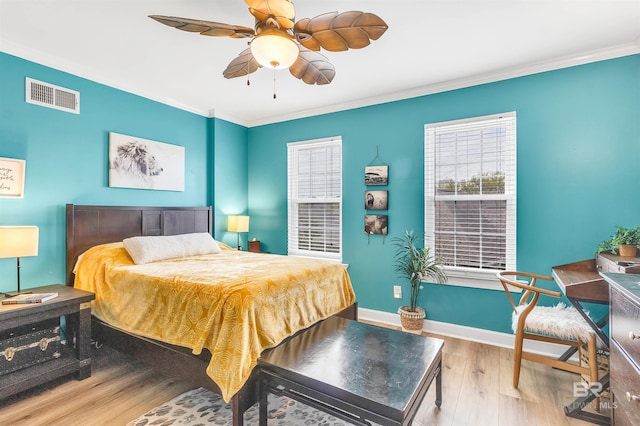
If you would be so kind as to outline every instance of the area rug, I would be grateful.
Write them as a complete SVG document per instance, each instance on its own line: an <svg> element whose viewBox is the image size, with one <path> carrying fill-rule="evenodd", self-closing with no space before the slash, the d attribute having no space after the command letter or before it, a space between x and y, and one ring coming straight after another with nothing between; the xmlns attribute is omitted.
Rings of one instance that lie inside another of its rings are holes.
<svg viewBox="0 0 640 426"><path fill-rule="evenodd" d="M165 403L153 409L136 419L128 423L127 426L158 426L181 425L197 426L204 425L232 425L231 405L224 402L220 396L204 388L199 388L188 391ZM347 426L347 423L328 414L285 397L279 397L269 394L268 426L294 426L298 425ZM246 426L257 426L259 416L257 403L244 413L244 421Z"/></svg>

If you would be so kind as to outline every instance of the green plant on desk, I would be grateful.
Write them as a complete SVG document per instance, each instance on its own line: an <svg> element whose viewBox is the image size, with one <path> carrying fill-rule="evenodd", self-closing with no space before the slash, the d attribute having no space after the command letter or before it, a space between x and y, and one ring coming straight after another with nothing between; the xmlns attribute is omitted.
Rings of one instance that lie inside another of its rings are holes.
<svg viewBox="0 0 640 426"><path fill-rule="evenodd" d="M623 227L617 224L616 228L616 232L612 235L610 239L604 241L597 247L597 252L607 251L611 250L613 254L617 254L620 247L621 246L629 245L638 247L640 244L640 226L634 227Z"/></svg>

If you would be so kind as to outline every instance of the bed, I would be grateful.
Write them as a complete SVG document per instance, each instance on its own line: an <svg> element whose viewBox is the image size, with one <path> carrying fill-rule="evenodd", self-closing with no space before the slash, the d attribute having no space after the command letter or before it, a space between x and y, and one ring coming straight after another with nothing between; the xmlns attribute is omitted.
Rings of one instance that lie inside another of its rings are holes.
<svg viewBox="0 0 640 426"><path fill-rule="evenodd" d="M75 276L74 269L77 263L94 264L87 259L105 250L121 263L128 263L117 267L138 268L124 252L121 241L133 237L158 236L163 237L199 233L210 233L212 228L212 215L210 207L140 207L84 206L70 204L66 206L67 226L67 285L74 285ZM195 350L191 344L184 346L182 342L134 329L119 323L117 317L110 317L96 304L95 314L103 319L94 316L92 323L92 334L95 339L123 352L128 353L158 368L193 380L194 384L211 389L231 399L234 413L234 425L242 425L242 413L256 401L255 369L248 369L240 382L230 386L223 382L221 387L207 374L232 364L225 363L211 366L227 356L211 356L218 353L215 345L203 344ZM209 255L219 261L224 258L224 264L241 263L254 262L259 266L252 269L268 267L268 258L280 262L287 260L285 256L245 253L222 249L223 256ZM347 304L321 314L323 318L311 318L315 322L332 315L338 315L356 320L356 305L353 299ZM276 298L284 290L275 280L261 286L265 288L275 287L276 291L271 298ZM226 327L215 331L213 335L235 334L234 327ZM84 268L78 275L86 289L88 276ZM259 351L282 342L260 342ZM104 275L103 270L94 271L95 276ZM294 328L289 331L289 337L299 331ZM128 286L123 285L117 291L123 293ZM192 262L208 259L188 258ZM305 278L297 277L302 286ZM212 269L223 269L222 263ZM260 312L265 307L258 307L256 312ZM119 282L120 278L113 278L113 282ZM82 262L76 262L81 254ZM102 297L97 293L96 301ZM255 313L249 313L252 319ZM155 270L159 265L153 264Z"/></svg>

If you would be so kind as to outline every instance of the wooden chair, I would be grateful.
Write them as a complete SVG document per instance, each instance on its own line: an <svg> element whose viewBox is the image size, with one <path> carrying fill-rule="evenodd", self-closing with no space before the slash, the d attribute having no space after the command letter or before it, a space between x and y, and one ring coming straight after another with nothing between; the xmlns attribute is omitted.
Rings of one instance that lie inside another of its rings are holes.
<svg viewBox="0 0 640 426"><path fill-rule="evenodd" d="M536 305L541 294L560 298L561 293L554 291L535 287L537 279L553 280L552 277L530 273L505 271L497 274L513 308L512 321L512 327L515 335L513 386L518 387L522 359L533 361L571 372L588 376L591 384L597 382L598 378L596 335L594 331L574 307L567 307L562 303L552 307L545 307ZM523 351L523 345L524 339L528 339L577 347L579 355L586 343L587 350L588 366L581 366L579 362L564 361L548 356ZM516 304L511 294L510 288L516 288L523 291L518 304Z"/></svg>

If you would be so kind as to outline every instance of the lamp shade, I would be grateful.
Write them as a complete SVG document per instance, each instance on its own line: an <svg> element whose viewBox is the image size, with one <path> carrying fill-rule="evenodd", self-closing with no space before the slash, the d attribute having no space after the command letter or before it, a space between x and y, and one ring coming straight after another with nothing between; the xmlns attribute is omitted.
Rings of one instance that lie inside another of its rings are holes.
<svg viewBox="0 0 640 426"><path fill-rule="evenodd" d="M284 32L274 29L264 31L255 37L251 42L250 48L253 56L259 64L265 67L279 69L290 67L296 60L299 54L299 48L295 41Z"/></svg>
<svg viewBox="0 0 640 426"><path fill-rule="evenodd" d="M39 230L37 226L0 226L0 258L14 258L29 256L37 256L38 252Z"/></svg>
<svg viewBox="0 0 640 426"><path fill-rule="evenodd" d="M228 216L228 232L249 232L249 216Z"/></svg>

